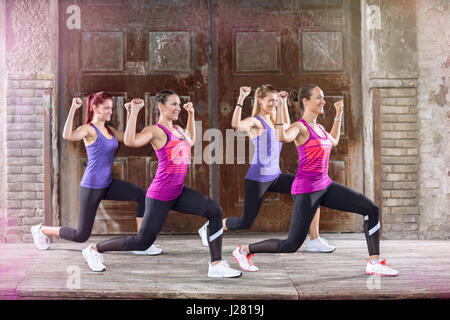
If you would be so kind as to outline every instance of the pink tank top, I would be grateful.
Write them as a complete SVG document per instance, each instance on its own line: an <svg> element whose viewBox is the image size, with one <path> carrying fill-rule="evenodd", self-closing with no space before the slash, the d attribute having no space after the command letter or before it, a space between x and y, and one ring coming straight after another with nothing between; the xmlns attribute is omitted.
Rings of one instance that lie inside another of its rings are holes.
<svg viewBox="0 0 450 320"><path fill-rule="evenodd" d="M330 185L333 182L328 175L329 158L332 147L332 144L324 130L320 128L326 137L320 137L309 125L305 120L301 119L299 121L303 123L309 130L309 139L302 145L297 147L298 155L298 169L291 190L292 194L310 193L324 189Z"/></svg>
<svg viewBox="0 0 450 320"><path fill-rule="evenodd" d="M191 151L191 145L186 141L186 137L177 129L176 130L185 138L183 139L179 138L162 125L157 124L158 127L164 130L168 137L166 144L161 148L155 151L158 158L158 166L156 174L147 192L147 197L163 201L169 201L177 198L181 193L184 185L184 181L189 168Z"/></svg>

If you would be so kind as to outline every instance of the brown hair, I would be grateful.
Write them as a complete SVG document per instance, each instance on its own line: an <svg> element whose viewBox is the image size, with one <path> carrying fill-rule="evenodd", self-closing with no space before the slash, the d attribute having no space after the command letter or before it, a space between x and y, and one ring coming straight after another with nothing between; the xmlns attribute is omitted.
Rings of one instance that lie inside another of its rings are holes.
<svg viewBox="0 0 450 320"><path fill-rule="evenodd" d="M297 109L296 103L298 103L298 91L296 90L291 90L289 93L288 99L287 104L288 102L289 112L292 120L293 119L299 119L303 116L304 109L299 105Z"/></svg>
<svg viewBox="0 0 450 320"><path fill-rule="evenodd" d="M312 89L317 88L318 88L318 86L314 84L307 84L300 88L299 90L298 97L298 101L301 111L304 112L303 98L305 98L309 101L312 95Z"/></svg>

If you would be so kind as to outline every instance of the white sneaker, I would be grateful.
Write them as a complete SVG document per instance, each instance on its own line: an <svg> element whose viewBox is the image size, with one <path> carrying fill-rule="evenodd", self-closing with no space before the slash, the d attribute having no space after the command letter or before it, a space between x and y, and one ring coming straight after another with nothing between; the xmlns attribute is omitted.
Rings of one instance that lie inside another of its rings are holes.
<svg viewBox="0 0 450 320"><path fill-rule="evenodd" d="M161 254L163 250L160 248L154 245L151 245L149 248L143 251L131 251L135 254L138 255L151 255L149 256L159 255Z"/></svg>
<svg viewBox="0 0 450 320"><path fill-rule="evenodd" d="M253 265L252 259L254 255L252 254L248 254L245 252L243 252L241 245L237 245L239 246L232 252L233 259L234 258L239 265L242 270L250 272L255 272L259 270L256 266Z"/></svg>
<svg viewBox="0 0 450 320"><path fill-rule="evenodd" d="M49 236L44 235L40 229L42 224L40 224L31 227L31 232L33 239L35 247L40 250L45 250L49 249L50 245L50 241L48 237Z"/></svg>
<svg viewBox="0 0 450 320"><path fill-rule="evenodd" d="M242 272L238 270L233 269L229 266L225 260L221 261L215 265L209 264L208 277L219 278L231 278L240 277L242 274Z"/></svg>
<svg viewBox="0 0 450 320"><path fill-rule="evenodd" d="M322 238L319 236L319 237L324 243L328 244L328 241L326 239ZM310 238L309 233L306 238L306 242L309 242L310 240Z"/></svg>
<svg viewBox="0 0 450 320"><path fill-rule="evenodd" d="M306 251L312 252L316 252L329 253L334 252L336 248L335 247L330 245L323 239L319 237L313 240L310 240L307 242Z"/></svg>
<svg viewBox="0 0 450 320"><path fill-rule="evenodd" d="M396 276L400 273L398 271L388 266L385 259L373 263L371 260L367 260L367 264L366 266L365 273L369 275L392 276Z"/></svg>
<svg viewBox="0 0 450 320"><path fill-rule="evenodd" d="M209 221L208 220L198 231L198 232L201 238L203 246L207 247L209 246L207 238L207 226L209 225Z"/></svg>
<svg viewBox="0 0 450 320"><path fill-rule="evenodd" d="M82 254L88 264L89 267L92 271L99 272L106 270L106 268L103 264L103 258L102 254L92 249L93 244L88 246L88 247L82 250Z"/></svg>

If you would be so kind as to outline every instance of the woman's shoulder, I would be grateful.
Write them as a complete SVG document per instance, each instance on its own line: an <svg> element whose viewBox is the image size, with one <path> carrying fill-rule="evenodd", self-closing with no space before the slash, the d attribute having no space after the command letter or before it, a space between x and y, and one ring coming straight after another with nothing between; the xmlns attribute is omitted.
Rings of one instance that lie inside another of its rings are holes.
<svg viewBox="0 0 450 320"><path fill-rule="evenodd" d="M90 134L95 134L96 132L95 127L90 123L86 123L88 124L84 124L79 127L79 129L84 130L85 130Z"/></svg>
<svg viewBox="0 0 450 320"><path fill-rule="evenodd" d="M259 129L264 129L264 121L260 116L256 115L250 117L247 119L252 119L250 120L254 123L252 124Z"/></svg>

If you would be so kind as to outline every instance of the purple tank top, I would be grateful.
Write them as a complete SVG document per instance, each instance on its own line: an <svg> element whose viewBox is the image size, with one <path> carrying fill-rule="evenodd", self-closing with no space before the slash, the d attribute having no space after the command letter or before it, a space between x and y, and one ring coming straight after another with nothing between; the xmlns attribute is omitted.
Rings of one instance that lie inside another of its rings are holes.
<svg viewBox="0 0 450 320"><path fill-rule="evenodd" d="M88 162L86 170L84 172L80 185L86 188L95 189L105 188L111 184L113 178L112 175L112 167L115 153L118 147L118 142L114 136L110 139L107 138L91 123L97 133L97 137L95 142L86 147Z"/></svg>
<svg viewBox="0 0 450 320"><path fill-rule="evenodd" d="M292 194L310 193L324 189L330 185L333 182L328 175L329 158L332 147L332 144L324 130L320 128L326 137L320 137L309 125L305 120L301 119L299 121L303 123L309 130L309 139L302 145L297 147L298 155L298 169L291 190Z"/></svg>
<svg viewBox="0 0 450 320"><path fill-rule="evenodd" d="M168 137L166 144L161 148L155 151L158 159L158 166L156 174L147 192L147 197L163 201L169 201L177 198L181 193L184 185L184 181L189 168L191 151L191 146L186 140L185 136L177 129L176 130L185 138L182 139L171 133L168 129L161 125L157 124L158 127L164 130Z"/></svg>
<svg viewBox="0 0 450 320"><path fill-rule="evenodd" d="M244 178L260 182L265 182L275 180L281 173L279 162L282 143L277 140L274 130L259 116L254 116L261 121L264 127L264 132L259 136L252 139L251 140L255 147L255 151L249 168Z"/></svg>

